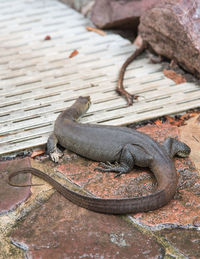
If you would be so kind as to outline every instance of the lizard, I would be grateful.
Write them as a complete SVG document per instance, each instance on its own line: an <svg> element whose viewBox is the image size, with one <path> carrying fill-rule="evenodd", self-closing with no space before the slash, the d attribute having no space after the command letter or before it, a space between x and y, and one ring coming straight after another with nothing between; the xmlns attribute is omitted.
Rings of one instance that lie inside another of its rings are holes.
<svg viewBox="0 0 200 259"><path fill-rule="evenodd" d="M139 97L137 95L131 94L124 89L124 87L123 82L126 69L130 63L138 57L147 47L147 42L146 42L141 39L142 42L140 47L138 47L132 55L128 57L124 63L123 64L120 70L118 78L116 92L121 95L124 96L127 101L128 106L134 105L133 104L133 100L135 100Z"/></svg>
<svg viewBox="0 0 200 259"><path fill-rule="evenodd" d="M95 169L104 172L116 172L118 176L122 174L127 174L133 169L134 165L141 167L149 167L154 174L157 181L157 189L152 194L139 197L115 199L107 199L96 197L92 197L80 194L65 187L51 177L41 171L34 168L27 168L11 173L8 180L10 184L16 186L11 180L14 176L20 173L31 173L45 180L49 183L66 198L79 206L98 212L110 214L124 214L142 212L158 209L168 203L173 197L176 191L178 178L172 158L176 155L183 157L187 157L191 151L189 146L179 140L172 138L167 138L162 145L157 142L144 133L126 127L101 125L95 124L81 123L77 121L88 109L91 103L89 96L85 97L80 96L73 105L62 112L55 121L53 133L49 137L47 143L47 151L50 157L54 162L58 162L60 157L62 156L62 152L57 147L58 143L65 148L89 159L101 162L102 167ZM119 165L112 164L117 161Z"/></svg>

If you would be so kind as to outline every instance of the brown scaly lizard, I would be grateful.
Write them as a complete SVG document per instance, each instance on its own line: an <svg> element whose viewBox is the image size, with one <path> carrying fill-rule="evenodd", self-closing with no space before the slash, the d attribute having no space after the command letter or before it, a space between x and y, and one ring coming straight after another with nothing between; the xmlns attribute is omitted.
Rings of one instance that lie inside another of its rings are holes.
<svg viewBox="0 0 200 259"><path fill-rule="evenodd" d="M138 56L142 53L147 46L147 43L144 41L142 41L142 43L140 47L136 49L136 51L125 61L120 70L118 79L116 91L121 95L125 97L129 106L133 104L133 100L138 98L138 96L137 95L133 95L128 92L124 89L123 80L124 80L124 76L127 66Z"/></svg>
<svg viewBox="0 0 200 259"><path fill-rule="evenodd" d="M47 143L47 150L51 158L54 162L58 162L60 156L62 156L62 152L57 147L57 143L66 148L86 158L102 162L102 168L96 168L103 172L115 172L119 175L128 173L133 169L134 165L141 167L149 167L155 176L158 184L155 192L149 195L140 197L115 199L106 199L94 197L89 197L75 192L63 186L52 178L39 170L32 168L26 168L10 174L9 179L9 184L17 186L11 182L11 178L20 173L31 173L45 180L49 183L66 198L80 206L98 212L113 214L122 214L142 212L157 209L168 203L173 197L176 191L177 183L177 173L173 162L172 157L176 155L183 157L189 156L190 148L184 143L172 138L167 138L162 145L161 145L147 135L138 131L124 127L109 126L89 124L82 124L76 121L88 110L90 103L90 97L79 97L72 106L67 109L60 114L55 122L54 131L50 136ZM110 164L115 162L118 162L118 166Z"/></svg>

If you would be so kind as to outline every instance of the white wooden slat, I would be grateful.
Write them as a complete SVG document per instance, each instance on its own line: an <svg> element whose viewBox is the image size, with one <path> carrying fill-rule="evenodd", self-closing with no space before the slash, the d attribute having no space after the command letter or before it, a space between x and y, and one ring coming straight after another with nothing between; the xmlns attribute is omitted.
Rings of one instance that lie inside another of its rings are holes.
<svg viewBox="0 0 200 259"><path fill-rule="evenodd" d="M162 99L162 104L159 98L154 98L148 102L146 101L148 100L138 103L134 105L134 110L135 114L143 112L150 110L160 109L167 104L167 105L175 103L178 103L185 102L185 95L186 94L177 92L172 96L167 96L167 98ZM38 114L32 114L31 116L21 119L16 119L12 121L14 122L7 122L6 126L1 128L0 130L0 134L7 134L11 131L17 131L24 128L27 129L27 128L32 126L43 125L43 118L40 114L36 113ZM123 107L120 109L113 109L109 108L106 110L101 111L97 112L92 116L94 117L89 117L89 121L92 122L99 122L103 121L108 120L111 118L114 119L120 117L125 116L132 111L132 107ZM187 94L188 100L195 100L200 97L200 91L198 94L195 92L191 92ZM58 115L54 113L50 114L45 114L44 116L45 118L45 122L50 122L52 117L55 121L56 116ZM88 121L88 116L86 116L86 121ZM95 99L95 94L94 97ZM104 94L103 97L104 99Z"/></svg>
<svg viewBox="0 0 200 259"><path fill-rule="evenodd" d="M125 100L117 95L115 91L117 78L120 67L127 57L133 53L135 47L126 40L110 32L104 37L86 30L85 26L92 24L78 13L56 0L19 0L0 0L0 23L1 35L0 58L0 155L45 144L49 135L53 128L53 123L60 111L71 105L79 95L90 95L93 103L87 114L82 118L83 122L97 123L115 125L123 125L168 114L182 111L199 106L200 90L198 86L186 83L178 85L164 77L159 64L150 64L149 59L144 55L139 59L135 60L127 69L124 82L127 90L141 96L133 106L127 107ZM77 48L79 55L69 59L70 53ZM43 41L46 35L51 35L51 41Z"/></svg>

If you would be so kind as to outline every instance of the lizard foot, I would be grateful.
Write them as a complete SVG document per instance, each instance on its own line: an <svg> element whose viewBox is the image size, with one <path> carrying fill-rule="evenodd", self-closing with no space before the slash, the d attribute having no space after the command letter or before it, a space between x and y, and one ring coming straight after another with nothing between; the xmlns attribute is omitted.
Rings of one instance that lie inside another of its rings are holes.
<svg viewBox="0 0 200 259"><path fill-rule="evenodd" d="M103 168L109 168L114 166L108 161L107 160L104 164L104 162L100 162L99 165L100 166Z"/></svg>
<svg viewBox="0 0 200 259"><path fill-rule="evenodd" d="M105 172L114 171L112 169L116 166L118 165L116 163L115 165L111 164L108 160L107 162L103 163L105 162L100 162L99 165L100 167L95 168L94 170L99 170L103 172Z"/></svg>
<svg viewBox="0 0 200 259"><path fill-rule="evenodd" d="M134 105L133 104L134 100L137 100L139 96L137 95L131 94L123 89L117 89L117 91L120 95L124 96L127 101L128 106Z"/></svg>
<svg viewBox="0 0 200 259"><path fill-rule="evenodd" d="M128 94L127 96L126 94L127 103L128 101L128 106L134 105L133 104L133 100L137 100L139 96L137 95L132 94Z"/></svg>
<svg viewBox="0 0 200 259"><path fill-rule="evenodd" d="M60 160L58 159L63 156L63 152L61 151L57 148L55 148L57 149L53 151L55 152L52 152L49 154L52 161L56 163Z"/></svg>
<svg viewBox="0 0 200 259"><path fill-rule="evenodd" d="M122 167L116 162L115 161L115 165L111 164L110 162L106 162L106 163L101 162L98 164L102 167L98 167L93 170L97 171L96 170L103 172L109 172L118 173L115 176L115 178L123 174L127 173L127 170L123 167Z"/></svg>

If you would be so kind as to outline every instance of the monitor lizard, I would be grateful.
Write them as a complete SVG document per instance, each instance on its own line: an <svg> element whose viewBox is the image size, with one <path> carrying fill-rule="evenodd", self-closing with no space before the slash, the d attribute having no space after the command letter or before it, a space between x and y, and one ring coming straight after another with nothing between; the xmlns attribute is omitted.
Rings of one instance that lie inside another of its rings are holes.
<svg viewBox="0 0 200 259"><path fill-rule="evenodd" d="M147 47L147 42L146 42L141 39L142 42L140 46L135 50L133 54L127 58L120 69L118 78L116 92L120 94L122 96L124 96L127 101L128 106L134 105L133 104L133 100L135 100L139 97L138 96L134 94L130 94L129 92L124 89L124 83L123 85L124 77L126 69L130 63L134 61Z"/></svg>
<svg viewBox="0 0 200 259"><path fill-rule="evenodd" d="M72 106L68 108L59 115L55 122L54 129L47 142L47 151L54 162L58 162L63 153L57 147L58 143L65 148L91 160L102 162L102 167L95 169L104 172L115 172L119 175L128 173L133 169L134 165L141 167L149 167L156 177L157 183L157 188L155 192L146 196L129 198L113 199L106 199L86 196L75 192L65 187L46 174L34 168L27 168L14 172L9 175L9 184L17 186L11 182L11 178L20 173L31 173L45 180L49 183L66 198L80 206L98 212L112 214L124 214L148 211L157 209L168 203L173 197L176 191L178 178L172 158L176 155L183 157L189 156L190 148L184 143L172 138L167 138L162 145L161 145L147 135L138 131L126 127L110 126L90 124L82 124L77 121L88 109L90 105L90 96L85 97L79 97ZM118 165L113 165L114 162L118 162Z"/></svg>

